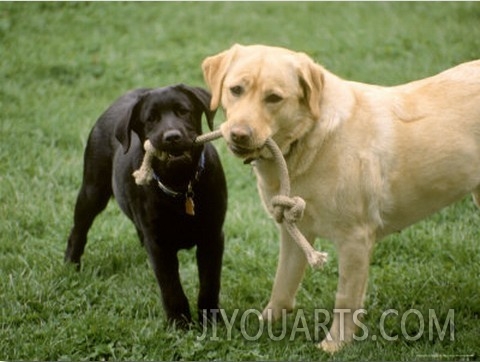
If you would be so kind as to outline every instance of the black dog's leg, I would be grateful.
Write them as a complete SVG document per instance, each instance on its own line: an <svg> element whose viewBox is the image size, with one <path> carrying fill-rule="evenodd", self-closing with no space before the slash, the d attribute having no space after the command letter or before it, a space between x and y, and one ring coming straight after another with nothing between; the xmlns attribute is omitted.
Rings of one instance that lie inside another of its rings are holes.
<svg viewBox="0 0 480 362"><path fill-rule="evenodd" d="M186 327L191 321L191 315L188 301L181 284L179 272L179 265L177 251L169 248L160 248L157 244L146 239L145 242L149 255L152 266L160 288L163 306L169 323L174 323L180 327Z"/></svg>
<svg viewBox="0 0 480 362"><path fill-rule="evenodd" d="M214 240L209 240L206 244L201 243L197 246L196 253L197 262L200 284L198 299L197 303L199 322L203 323L206 317L208 320L218 318L220 284L222 261L224 245L224 236L222 231Z"/></svg>
<svg viewBox="0 0 480 362"><path fill-rule="evenodd" d="M111 177L111 162L108 155L94 154L92 152L93 147L87 147L85 155L85 161L83 182L77 198L74 213L74 225L69 236L65 256L65 261L74 263L80 266L80 260L84 250L87 240L87 234L95 218L100 212L104 210L112 194Z"/></svg>
<svg viewBox="0 0 480 362"><path fill-rule="evenodd" d="M102 189L95 186L83 185L79 193L74 213L74 224L69 237L67 247L65 254L65 261L74 263L80 266L80 259L84 251L87 240L87 234L95 218L106 206L110 198L111 194Z"/></svg>
<svg viewBox="0 0 480 362"><path fill-rule="evenodd" d="M136 230L140 243L141 246L144 246L144 236L141 230L142 229L139 229L136 225Z"/></svg>

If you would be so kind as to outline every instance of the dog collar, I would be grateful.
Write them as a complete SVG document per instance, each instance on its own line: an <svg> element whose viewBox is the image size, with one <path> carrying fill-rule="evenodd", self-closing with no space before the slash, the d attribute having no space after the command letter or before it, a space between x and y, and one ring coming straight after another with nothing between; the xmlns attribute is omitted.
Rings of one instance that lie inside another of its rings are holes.
<svg viewBox="0 0 480 362"><path fill-rule="evenodd" d="M177 191L173 190L167 186L161 181L159 176L153 170L153 177L157 184L160 190L166 195L172 197L177 197L184 196L188 199L189 198L193 199L193 183L199 180L201 175L205 169L205 147L201 153L198 161L197 170L195 173L195 177L188 183L187 191L181 192L183 191Z"/></svg>
<svg viewBox="0 0 480 362"><path fill-rule="evenodd" d="M178 197L184 194L183 192L178 192L173 190L169 188L161 182L161 181L157 174L153 171L153 177L157 183L162 192L171 197Z"/></svg>

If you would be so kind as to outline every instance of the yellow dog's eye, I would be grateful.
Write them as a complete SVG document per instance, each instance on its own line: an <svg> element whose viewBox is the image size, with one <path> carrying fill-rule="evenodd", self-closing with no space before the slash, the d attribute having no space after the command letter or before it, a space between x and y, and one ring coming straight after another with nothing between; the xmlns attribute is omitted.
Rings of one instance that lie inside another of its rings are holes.
<svg viewBox="0 0 480 362"><path fill-rule="evenodd" d="M277 94L270 94L265 98L265 102L268 103L277 103L283 100L283 99L284 98Z"/></svg>
<svg viewBox="0 0 480 362"><path fill-rule="evenodd" d="M239 96L243 94L244 90L242 86L237 86L230 87L230 91L232 95L237 96Z"/></svg>

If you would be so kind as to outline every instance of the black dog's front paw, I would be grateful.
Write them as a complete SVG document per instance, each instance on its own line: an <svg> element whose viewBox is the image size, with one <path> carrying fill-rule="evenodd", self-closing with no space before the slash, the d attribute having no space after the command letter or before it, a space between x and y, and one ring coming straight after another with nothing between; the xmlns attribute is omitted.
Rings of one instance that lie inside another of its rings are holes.
<svg viewBox="0 0 480 362"><path fill-rule="evenodd" d="M81 264L80 257L76 257L72 256L72 253L68 250L67 250L64 257L64 263L69 266L75 267L76 270L79 271L81 270Z"/></svg>
<svg viewBox="0 0 480 362"><path fill-rule="evenodd" d="M193 322L189 311L187 314L186 312L178 314L179 313L171 313L167 316L167 320L169 325L175 328L182 329L189 329L191 326Z"/></svg>

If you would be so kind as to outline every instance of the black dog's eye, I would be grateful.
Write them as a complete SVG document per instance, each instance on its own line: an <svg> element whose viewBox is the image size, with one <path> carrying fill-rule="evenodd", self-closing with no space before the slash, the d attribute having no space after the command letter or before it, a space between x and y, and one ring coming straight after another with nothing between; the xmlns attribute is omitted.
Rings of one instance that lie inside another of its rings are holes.
<svg viewBox="0 0 480 362"><path fill-rule="evenodd" d="M243 94L244 90L242 86L238 86L238 85L230 88L230 90L231 94L235 96L239 96Z"/></svg>
<svg viewBox="0 0 480 362"><path fill-rule="evenodd" d="M275 104L273 103L278 103L283 100L283 99L284 98L277 94L270 94L265 98L265 102L268 103Z"/></svg>
<svg viewBox="0 0 480 362"><path fill-rule="evenodd" d="M190 110L184 107L178 107L175 109L175 113L178 115L176 116L187 116L190 112Z"/></svg>

